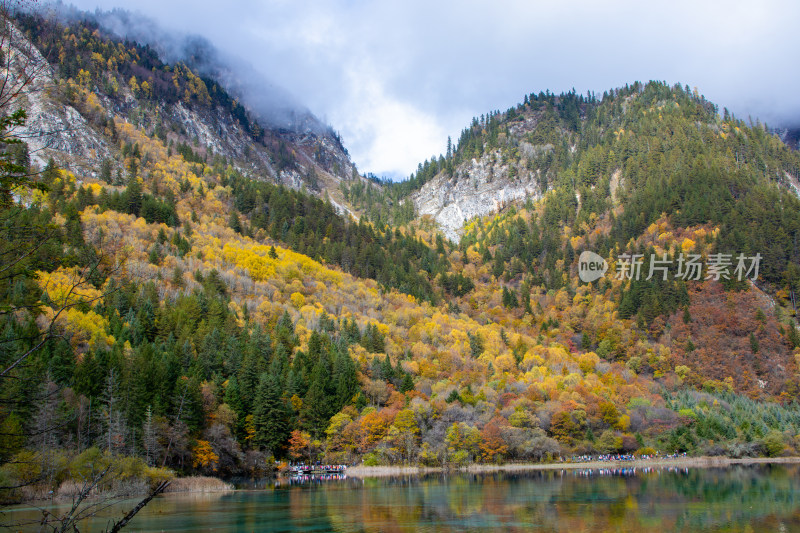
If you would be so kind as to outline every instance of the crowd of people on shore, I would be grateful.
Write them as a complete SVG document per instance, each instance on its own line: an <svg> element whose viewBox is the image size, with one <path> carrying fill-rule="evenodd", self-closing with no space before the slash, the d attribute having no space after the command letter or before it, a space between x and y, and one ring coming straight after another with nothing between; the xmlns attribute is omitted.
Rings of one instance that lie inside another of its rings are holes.
<svg viewBox="0 0 800 533"><path fill-rule="evenodd" d="M622 454L609 454L572 456L569 461L574 463L587 462L624 462L640 460L675 459L680 458L684 458L688 455L685 452L662 455L658 452L654 454L646 455Z"/></svg>
<svg viewBox="0 0 800 533"><path fill-rule="evenodd" d="M299 463L289 464L288 472L289 484L296 484L312 482L339 481L348 479L346 472L347 466L339 464L327 464L317 463L313 464ZM569 457L561 457L559 462L580 463L586 463L601 462L610 463L687 458L687 453L662 454L656 452L652 454L637 455L631 454L622 454L576 455ZM603 476L619 476L634 475L638 473L648 473L652 471L662 471L657 467L613 466L611 467L589 468L573 470L574 474L582 477Z"/></svg>
<svg viewBox="0 0 800 533"><path fill-rule="evenodd" d="M315 464L296 463L288 465L290 473L294 475L317 474L321 475L324 474L343 474L346 470L346 465L324 464L317 463Z"/></svg>

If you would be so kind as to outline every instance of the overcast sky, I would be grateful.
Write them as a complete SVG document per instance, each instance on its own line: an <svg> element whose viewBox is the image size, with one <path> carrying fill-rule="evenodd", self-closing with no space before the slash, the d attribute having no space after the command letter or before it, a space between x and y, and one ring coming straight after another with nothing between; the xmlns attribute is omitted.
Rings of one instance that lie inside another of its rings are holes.
<svg viewBox="0 0 800 533"><path fill-rule="evenodd" d="M797 56L800 49L800 2L775 0L706 2L698 0L661 2L635 1L559 1L382 0L378 1L234 0L72 0L79 8L89 10L121 7L156 19L164 28L203 35L221 50L242 58L338 130L360 171L399 177L407 176L423 160L444 151L448 134L455 140L472 117L493 109L505 110L531 92L575 90L598 92L638 80L656 79L696 86L707 98L745 118L750 114L776 126L800 124L800 98L796 95L800 73Z"/></svg>

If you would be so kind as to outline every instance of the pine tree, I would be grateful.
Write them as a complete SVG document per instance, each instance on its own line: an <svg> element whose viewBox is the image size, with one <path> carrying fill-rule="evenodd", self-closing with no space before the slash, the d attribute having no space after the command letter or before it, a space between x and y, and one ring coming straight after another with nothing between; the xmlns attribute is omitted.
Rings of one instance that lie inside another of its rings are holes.
<svg viewBox="0 0 800 533"><path fill-rule="evenodd" d="M105 436L103 444L106 449L112 453L123 450L125 442L125 437L127 432L126 425L119 407L118 388L118 381L117 374L112 366L106 379L106 384L103 395L103 401L104 407L102 416L105 427Z"/></svg>
<svg viewBox="0 0 800 533"><path fill-rule="evenodd" d="M788 330L787 340L792 348L797 348L800 344L800 336L795 326L793 321L790 321L787 326Z"/></svg>
<svg viewBox="0 0 800 533"><path fill-rule="evenodd" d="M124 193L124 199L126 210L129 214L139 215L142 206L143 198L142 187L141 182L137 179L132 179L129 184Z"/></svg>
<svg viewBox="0 0 800 533"><path fill-rule="evenodd" d="M502 293L502 302L505 307L510 308L515 308L519 306L518 300L515 291L509 289L505 286L503 286Z"/></svg>
<svg viewBox="0 0 800 533"><path fill-rule="evenodd" d="M267 368L262 359L251 353L247 353L239 372L238 379L238 385L240 392L244 412L250 412L258 389L260 376Z"/></svg>
<svg viewBox="0 0 800 533"><path fill-rule="evenodd" d="M750 347L753 354L757 354L759 350L759 344L758 340L755 336L754 333L750 333L749 340Z"/></svg>
<svg viewBox="0 0 800 533"><path fill-rule="evenodd" d="M306 361L304 352L299 352L295 355L291 368L288 373L287 380L287 394L290 396L297 396L301 398L305 396L308 390L308 378L306 370Z"/></svg>
<svg viewBox="0 0 800 533"><path fill-rule="evenodd" d="M334 408L337 412L344 406L351 402L360 389L358 380L357 371L355 364L347 352L337 350L335 354L333 365L333 380L336 392L336 402Z"/></svg>
<svg viewBox="0 0 800 533"><path fill-rule="evenodd" d="M405 393L414 390L415 387L413 379L410 373L404 372L403 379L400 385L400 392Z"/></svg>
<svg viewBox="0 0 800 533"><path fill-rule="evenodd" d="M477 358L484 353L484 343L480 333L472 334L471 332L467 332L468 339L470 347L471 356L474 358Z"/></svg>
<svg viewBox="0 0 800 533"><path fill-rule="evenodd" d="M160 447L153 420L152 409L150 405L148 405L146 410L145 417L142 429L142 441L145 454L145 460L149 466L154 466L157 461Z"/></svg>
<svg viewBox="0 0 800 533"><path fill-rule="evenodd" d="M381 365L381 379L388 381L392 381L395 376L395 372L388 354L387 353Z"/></svg>
<svg viewBox="0 0 800 533"><path fill-rule="evenodd" d="M290 413L288 406L281 396L281 383L277 377L268 373L262 373L255 401L253 421L255 431L254 444L259 447L270 451L277 456L288 438L290 431L289 417Z"/></svg>
<svg viewBox="0 0 800 533"><path fill-rule="evenodd" d="M229 378L227 387L225 387L224 399L224 403L231 407L231 409L237 414L237 429L241 430L245 421L246 413L242 399L238 381L235 376Z"/></svg>
<svg viewBox="0 0 800 533"><path fill-rule="evenodd" d="M272 346L269 334L265 332L262 326L260 324L256 325L250 338L247 347L248 351L252 356L266 364L271 361L272 351Z"/></svg>
<svg viewBox="0 0 800 533"><path fill-rule="evenodd" d="M236 210L232 210L229 219L228 223L229 227L237 233L242 233L242 227L240 219L238 214Z"/></svg>
<svg viewBox="0 0 800 533"><path fill-rule="evenodd" d="M320 436L326 428L330 418L336 412L335 403L336 390L332 384L331 375L332 369L327 353L323 352L313 370L306 395L303 402L303 408L301 413L305 428L316 438Z"/></svg>

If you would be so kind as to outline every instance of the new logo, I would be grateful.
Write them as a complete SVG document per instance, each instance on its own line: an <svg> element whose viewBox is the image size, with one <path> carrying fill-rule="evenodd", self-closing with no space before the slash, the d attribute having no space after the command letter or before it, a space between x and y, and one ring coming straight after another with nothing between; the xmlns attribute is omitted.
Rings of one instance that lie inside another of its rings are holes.
<svg viewBox="0 0 800 533"><path fill-rule="evenodd" d="M580 254L578 263L579 277L584 283L590 283L602 277L608 269L608 265L605 259L596 253L589 251L585 251Z"/></svg>

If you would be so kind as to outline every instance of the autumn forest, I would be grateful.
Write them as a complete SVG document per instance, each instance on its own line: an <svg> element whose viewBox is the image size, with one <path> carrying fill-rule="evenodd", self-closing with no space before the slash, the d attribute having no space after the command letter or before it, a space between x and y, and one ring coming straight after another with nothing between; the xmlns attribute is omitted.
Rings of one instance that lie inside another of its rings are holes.
<svg viewBox="0 0 800 533"><path fill-rule="evenodd" d="M167 64L149 47L113 38L90 21L64 23L22 13L13 19L19 35L41 52L50 81L38 97L55 107L73 109L98 145L81 160L58 142L37 150L19 128L37 128L35 97L23 91L3 107L0 198L0 471L1 499L18 502L34 490L54 490L100 461L122 461L127 477L148 484L177 475L264 476L290 461L460 467L472 463L549 462L584 454L616 453L770 457L800 454L800 339L795 304L800 294L800 156L758 122L740 120L687 86L639 82L598 95L532 93L511 109L477 116L443 155L423 162L408 180L390 183L359 174L331 156L341 140L326 133L301 136L272 130L218 83L183 63ZM436 177L468 181L467 167L472 160L490 160L510 183L529 175L541 193L498 206L497 212L466 221L458 240L446 238L431 218L417 214L411 195ZM647 273L653 257L672 262L692 253L705 260L721 252L762 258L756 278L645 279L618 277L624 256L641 253ZM230 154L195 133L195 120L246 138L246 148ZM609 264L607 275L587 284L579 279L579 255L594 251ZM5 43L2 58L9 70L26 55Z"/></svg>

